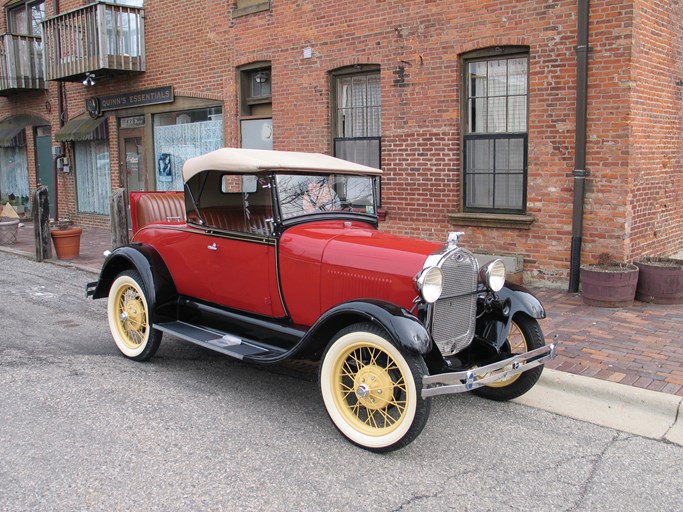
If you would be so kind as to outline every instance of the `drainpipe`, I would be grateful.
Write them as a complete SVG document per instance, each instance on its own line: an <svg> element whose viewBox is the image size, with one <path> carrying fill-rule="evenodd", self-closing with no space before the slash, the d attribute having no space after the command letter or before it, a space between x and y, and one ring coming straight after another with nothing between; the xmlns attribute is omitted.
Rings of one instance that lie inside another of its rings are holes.
<svg viewBox="0 0 683 512"><path fill-rule="evenodd" d="M64 85L61 80L57 82L57 100L59 123L60 128L64 127L65 122L64 120L65 116L63 99L64 89ZM54 195L55 199L55 220L59 219L59 212L58 208L59 204L59 196L58 191L59 187L57 186L59 173L57 165L57 160L53 158L53 163L54 181L56 190ZM59 15L59 0L53 0L53 16ZM65 143L60 141L61 152L63 156L65 153ZM58 40L56 44L59 44Z"/></svg>
<svg viewBox="0 0 683 512"><path fill-rule="evenodd" d="M583 213L585 198L585 181L588 174L585 168L586 158L586 132L588 53L590 49L588 43L589 0L578 0L578 18L577 22L578 42L576 49L577 67L576 110L575 145L575 164L573 172L573 207L569 286L568 292L575 293L579 291L579 282L581 255Z"/></svg>

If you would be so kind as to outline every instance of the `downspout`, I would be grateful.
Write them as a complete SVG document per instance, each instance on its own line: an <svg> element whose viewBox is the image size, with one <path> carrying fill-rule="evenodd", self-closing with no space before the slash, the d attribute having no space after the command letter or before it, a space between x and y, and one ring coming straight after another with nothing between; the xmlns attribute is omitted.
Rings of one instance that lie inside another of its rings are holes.
<svg viewBox="0 0 683 512"><path fill-rule="evenodd" d="M63 83L60 79L57 83L57 90L58 96L57 100L58 106L59 124L60 128L64 126L64 116L65 118L63 99ZM57 16L59 13L59 0L53 0L53 16ZM59 38L56 39L56 44L59 44ZM62 150L64 149L62 142Z"/></svg>
<svg viewBox="0 0 683 512"><path fill-rule="evenodd" d="M59 123L59 127L62 128L65 123L65 116L63 99L64 89L64 85L61 80L57 82L57 100ZM59 219L59 199L58 175L59 173L57 165L57 160L56 157L53 161L53 166L55 189L55 220ZM59 15L59 0L53 0L53 16ZM61 155L65 155L65 143L60 141ZM58 39L56 44L59 44Z"/></svg>
<svg viewBox="0 0 683 512"><path fill-rule="evenodd" d="M586 136L588 53L590 49L588 45L589 0L578 0L578 17L577 21L578 43L576 48L577 68L575 147L575 164L573 172L573 205L571 251L570 260L569 293L575 293L579 291L579 280L581 259L582 229L585 198L585 181L588 174L585 168L586 160Z"/></svg>

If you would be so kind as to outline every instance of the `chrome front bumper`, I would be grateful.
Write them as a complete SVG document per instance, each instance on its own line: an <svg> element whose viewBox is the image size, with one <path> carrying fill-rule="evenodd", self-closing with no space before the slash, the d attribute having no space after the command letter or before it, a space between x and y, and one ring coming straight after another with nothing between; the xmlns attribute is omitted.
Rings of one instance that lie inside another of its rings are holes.
<svg viewBox="0 0 683 512"><path fill-rule="evenodd" d="M545 363L556 357L557 343L549 345L532 350L486 366L455 372L442 373L423 377L422 398L427 398L432 396L465 392L499 381L504 380Z"/></svg>

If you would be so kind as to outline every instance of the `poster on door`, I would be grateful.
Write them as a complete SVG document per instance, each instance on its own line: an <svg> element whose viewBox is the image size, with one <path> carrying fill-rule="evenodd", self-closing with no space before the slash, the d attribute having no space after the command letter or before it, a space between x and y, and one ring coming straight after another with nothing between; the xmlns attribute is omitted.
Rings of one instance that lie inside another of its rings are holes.
<svg viewBox="0 0 683 512"><path fill-rule="evenodd" d="M160 153L157 158L157 175L158 173L157 182L170 182L173 180L172 173L172 155L169 153Z"/></svg>

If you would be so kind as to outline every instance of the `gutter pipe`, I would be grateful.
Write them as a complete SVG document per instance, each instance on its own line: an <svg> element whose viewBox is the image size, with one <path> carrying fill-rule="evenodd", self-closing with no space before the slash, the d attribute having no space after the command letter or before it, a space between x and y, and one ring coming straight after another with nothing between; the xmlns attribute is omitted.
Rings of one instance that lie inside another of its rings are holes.
<svg viewBox="0 0 683 512"><path fill-rule="evenodd" d="M583 214L585 199L585 180L589 173L585 170L586 156L586 139L587 97L588 53L590 49L588 45L589 0L578 0L577 30L578 42L576 49L577 69L575 148L575 164L573 172L573 207L569 286L568 292L573 293L579 292L579 283L581 256Z"/></svg>

